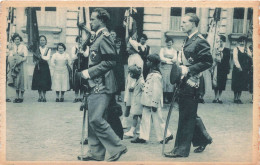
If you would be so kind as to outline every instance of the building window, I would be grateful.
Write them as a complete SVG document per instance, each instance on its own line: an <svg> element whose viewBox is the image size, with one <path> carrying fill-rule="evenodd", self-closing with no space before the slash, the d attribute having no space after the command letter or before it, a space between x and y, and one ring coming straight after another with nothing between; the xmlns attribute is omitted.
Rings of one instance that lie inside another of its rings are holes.
<svg viewBox="0 0 260 165"><path fill-rule="evenodd" d="M232 32L235 33L247 33L247 31L249 27L250 21L252 19L253 13L253 9L251 8L234 8L233 19L233 27Z"/></svg>
<svg viewBox="0 0 260 165"><path fill-rule="evenodd" d="M41 26L56 26L56 7L37 7L36 10L38 25Z"/></svg>
<svg viewBox="0 0 260 165"><path fill-rule="evenodd" d="M196 11L197 11L195 7L188 7L184 8L180 7L173 7L171 8L170 21L170 30L177 31L181 31L181 22L182 16L183 16L187 13L195 13L196 15Z"/></svg>

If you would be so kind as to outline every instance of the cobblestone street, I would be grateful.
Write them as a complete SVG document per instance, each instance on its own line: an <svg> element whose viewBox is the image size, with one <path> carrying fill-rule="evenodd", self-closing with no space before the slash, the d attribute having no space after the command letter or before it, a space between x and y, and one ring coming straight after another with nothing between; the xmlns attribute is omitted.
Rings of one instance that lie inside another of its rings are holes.
<svg viewBox="0 0 260 165"><path fill-rule="evenodd" d="M7 121L6 132L6 157L7 161L78 161L77 157L80 153L80 145L82 122L82 117L83 113L79 109L80 103L72 103L74 96L72 91L65 93L65 103L55 103L55 91L47 92L47 103L37 103L38 93L35 91L26 91L24 103L21 104L7 103L6 116ZM120 158L119 162L126 161L160 161L201 162L248 162L252 161L252 112L251 95L247 92L243 92L241 99L245 104L239 105L233 103L233 93L230 89L230 82L227 86L227 91L224 91L222 100L225 104L212 104L214 92L207 93L205 97L206 104L199 104L198 114L202 119L208 131L213 138L213 143L207 147L203 153L197 154L193 152L194 148L192 146L189 158L168 159L162 156L161 151L162 145L157 142L153 128L152 127L150 139L146 144L134 144L130 143L130 139L124 139L123 142L128 148L128 152ZM178 112L175 108L172 114L169 128L174 135L174 139L166 145L166 151L173 149L177 129L178 117ZM170 105L165 105L163 109L163 116L165 119ZM15 93L12 89L9 94L13 101ZM87 151L87 145L84 150Z"/></svg>

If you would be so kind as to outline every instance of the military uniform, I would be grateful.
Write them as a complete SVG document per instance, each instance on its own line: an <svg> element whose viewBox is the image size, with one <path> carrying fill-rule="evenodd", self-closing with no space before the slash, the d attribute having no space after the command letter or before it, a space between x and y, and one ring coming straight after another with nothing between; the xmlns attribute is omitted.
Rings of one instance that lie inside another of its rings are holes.
<svg viewBox="0 0 260 165"><path fill-rule="evenodd" d="M116 66L116 54L114 44L107 29L103 27L103 29L96 33L96 37L90 46L89 63L89 69L83 71L83 77L88 77L84 75L89 75L88 83L90 88L90 94L88 97L88 136L89 150L87 155L97 160L104 160L106 150L112 157L127 148L121 144L121 140L119 138L108 123L103 116L110 105L113 95L117 89L114 73L112 69Z"/></svg>
<svg viewBox="0 0 260 165"><path fill-rule="evenodd" d="M210 46L206 40L197 32L190 38L186 41L183 47L183 51L181 59L182 64L189 68L188 74L183 80L183 82L180 88L179 101L179 120L177 133L174 148L172 152L177 155L185 157L189 155L191 144L192 141L193 146L202 146L211 143L212 139L208 134L205 128L201 119L197 115L198 102L199 88L199 83L201 72L211 67L212 63L212 57L210 51Z"/></svg>

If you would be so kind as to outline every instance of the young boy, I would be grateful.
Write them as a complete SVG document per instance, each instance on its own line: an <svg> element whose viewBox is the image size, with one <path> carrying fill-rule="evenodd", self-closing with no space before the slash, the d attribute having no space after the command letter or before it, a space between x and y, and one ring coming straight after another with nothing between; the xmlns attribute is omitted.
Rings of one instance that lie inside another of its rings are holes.
<svg viewBox="0 0 260 165"><path fill-rule="evenodd" d="M158 54L152 54L147 57L147 66L149 69L149 73L146 79L145 85L143 91L141 99L141 102L143 106L142 118L140 128L140 137L135 139L130 142L133 143L145 143L148 139L149 141L151 119L152 119L158 141L162 144L163 142L163 137L165 126L165 122L162 118L161 109L161 104L163 99L163 95L162 76L159 70L159 68L160 58ZM168 143L168 141L173 139L173 135L171 134L169 130L167 130L167 138L165 139L165 143Z"/></svg>
<svg viewBox="0 0 260 165"><path fill-rule="evenodd" d="M135 132L138 121L138 118L142 119L141 118L143 107L141 103L141 99L142 91L144 84L144 79L141 73L142 71L141 67L136 66L138 65L133 65L128 68L128 71L131 78L132 78L136 81L135 84L135 85L132 90L133 90L133 92L131 102L131 108L130 112L132 116L133 114L133 121L132 126L129 131L124 134L125 136L132 137L134 136L134 132Z"/></svg>

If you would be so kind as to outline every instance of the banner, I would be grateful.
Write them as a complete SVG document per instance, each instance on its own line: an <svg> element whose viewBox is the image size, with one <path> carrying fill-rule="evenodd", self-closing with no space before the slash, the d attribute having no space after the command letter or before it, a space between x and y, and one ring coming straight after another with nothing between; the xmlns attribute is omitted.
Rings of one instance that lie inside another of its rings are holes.
<svg viewBox="0 0 260 165"><path fill-rule="evenodd" d="M26 9L27 13L27 23L26 30L28 37L28 50L34 52L35 52L39 45L39 34L37 21L36 10L34 7L29 7Z"/></svg>

